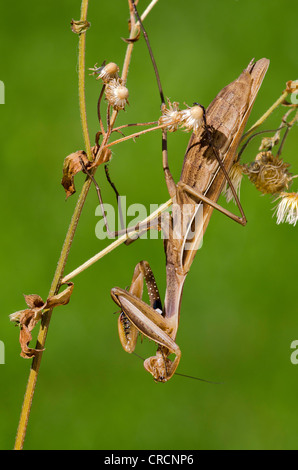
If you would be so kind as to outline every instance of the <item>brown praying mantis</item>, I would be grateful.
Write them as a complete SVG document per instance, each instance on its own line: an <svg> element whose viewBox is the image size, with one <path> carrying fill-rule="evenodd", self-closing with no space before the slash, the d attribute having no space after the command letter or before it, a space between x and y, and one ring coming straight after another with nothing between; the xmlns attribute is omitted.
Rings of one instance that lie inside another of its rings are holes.
<svg viewBox="0 0 298 470"><path fill-rule="evenodd" d="M163 168L168 191L173 203L173 208L164 239L164 246L166 258L166 292L163 309L158 290L152 270L146 261L141 261L135 268L131 285L129 291L116 287L111 290L111 297L121 309L118 325L120 340L125 351L130 353L134 351L139 333L154 341L158 346L156 355L145 360L144 366L157 382L166 382L172 377L178 366L181 356L181 351L175 340L179 323L181 301L184 283L214 208L241 224L246 225L246 219L235 189L230 181L229 172L237 156L237 149L253 105L269 65L269 60L261 59L255 63L252 61L237 79L222 89L204 113L204 123L198 131L192 134L185 155L181 176L178 184L175 183L169 168L166 148L163 146ZM241 218L220 206L217 201L227 180L241 214ZM150 306L142 300L144 279L149 293ZM195 223L200 210L200 224ZM173 361L169 358L169 354L176 354ZM160 229L165 230L161 222ZM181 218L183 223L181 228Z"/></svg>

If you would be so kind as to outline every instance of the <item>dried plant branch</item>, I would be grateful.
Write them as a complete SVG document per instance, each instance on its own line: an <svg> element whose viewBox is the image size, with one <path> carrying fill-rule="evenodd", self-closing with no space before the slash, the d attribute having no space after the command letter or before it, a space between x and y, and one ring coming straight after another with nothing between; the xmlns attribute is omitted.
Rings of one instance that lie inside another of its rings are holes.
<svg viewBox="0 0 298 470"><path fill-rule="evenodd" d="M242 141L247 138L252 134L253 134L258 127L263 124L263 123L269 116L279 105L283 103L289 94L289 93L286 89L279 98L275 102L256 122L242 137L241 141Z"/></svg>
<svg viewBox="0 0 298 470"><path fill-rule="evenodd" d="M158 86L160 96L162 104L164 104L165 100L163 91L159 74L157 66L149 40L147 33L143 25L142 18L139 16L134 0L132 0L132 3L134 11L139 23L143 33L147 46L155 74Z"/></svg>
<svg viewBox="0 0 298 470"><path fill-rule="evenodd" d="M298 119L298 111L297 111L294 117L290 122L285 122L287 121L283 119L284 122L287 127L286 131L283 137L276 155L278 157L280 157L281 154L287 137L289 133L289 132ZM288 112L287 114L289 114L293 109Z"/></svg>
<svg viewBox="0 0 298 470"><path fill-rule="evenodd" d="M141 21L145 21L144 20L146 17L157 3L159 1L157 0L152 0L150 4L148 6L144 11L142 15L141 16ZM138 21L136 24L138 25Z"/></svg>
<svg viewBox="0 0 298 470"><path fill-rule="evenodd" d="M104 85L101 90L101 92L98 101L97 108L98 118L100 125L102 134L105 136L106 132L105 132L101 116L100 109L101 101L104 93L105 87Z"/></svg>
<svg viewBox="0 0 298 470"><path fill-rule="evenodd" d="M146 129L137 133L132 134L119 139L106 145L105 148L109 148L110 147L128 140L133 139L139 137L144 134L157 130L164 129L169 126L167 125L169 124L162 124L148 129Z"/></svg>
<svg viewBox="0 0 298 470"><path fill-rule="evenodd" d="M84 185L80 195L70 223L50 290L49 296L57 294L61 285L60 281L62 276L72 242L77 226L83 206L91 184L91 180L87 180ZM41 352L34 357L32 362L25 394L18 428L15 443L14 450L21 450L23 446L33 398L43 352ZM90 141L88 131L86 115L85 92L85 38L86 32L82 32L79 38L79 92L80 112L85 143L88 157L91 161L91 156ZM52 308L44 312L38 336L36 349L43 349L45 344L52 313ZM82 0L80 22L87 22L88 0Z"/></svg>
<svg viewBox="0 0 298 470"><path fill-rule="evenodd" d="M68 283L70 279L72 279L79 274L90 267L92 265L122 244L129 238L133 237L134 235L138 234L139 230L134 230L131 232L125 234L116 240L84 263L73 271L64 277L61 282L63 283ZM157 218L161 214L168 208L172 205L172 201L170 198L169 200L152 213L145 219L138 224L139 226L144 225L149 222Z"/></svg>
<svg viewBox="0 0 298 470"><path fill-rule="evenodd" d="M119 131L120 129L129 128L127 127L146 126L155 126L157 125L157 121L151 121L153 122L139 123L135 123L125 124L116 128L113 129L113 132Z"/></svg>

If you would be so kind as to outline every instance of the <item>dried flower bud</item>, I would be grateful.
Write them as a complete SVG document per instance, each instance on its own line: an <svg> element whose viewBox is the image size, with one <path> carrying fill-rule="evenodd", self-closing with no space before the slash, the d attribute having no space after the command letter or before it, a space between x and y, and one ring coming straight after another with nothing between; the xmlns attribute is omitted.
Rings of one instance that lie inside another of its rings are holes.
<svg viewBox="0 0 298 470"><path fill-rule="evenodd" d="M278 157L273 155L271 151L260 152L255 159L250 165L243 165L243 173L247 175L252 183L255 185L258 190L264 194L275 194L288 189L292 181L292 174L288 170L290 165Z"/></svg>
<svg viewBox="0 0 298 470"><path fill-rule="evenodd" d="M271 150L274 146L278 144L280 140L280 135L281 134L277 133L272 137L267 137L262 139L261 144L259 148L259 150Z"/></svg>
<svg viewBox="0 0 298 470"><path fill-rule="evenodd" d="M278 198L280 201L275 211L277 218L277 224L285 222L291 224L295 226L298 220L298 193L288 193L282 192Z"/></svg>
<svg viewBox="0 0 298 470"><path fill-rule="evenodd" d="M115 111L116 109L117 111L125 109L125 105L128 104L128 98L129 94L128 90L122 83L121 79L112 79L108 84L106 87L105 94L106 92L106 98Z"/></svg>
<svg viewBox="0 0 298 470"><path fill-rule="evenodd" d="M117 64L111 62L106 65L101 65L103 66L97 67L97 63L93 68L89 68L89 70L93 72L92 73L91 75L95 75L97 80L102 79L104 83L107 83L113 79L117 79L118 77L119 68Z"/></svg>
<svg viewBox="0 0 298 470"><path fill-rule="evenodd" d="M243 167L239 162L235 162L231 168L229 175L231 182L233 186L234 187L239 199L240 199L240 190L243 174ZM226 198L227 202L230 202L234 197L233 193L230 186L229 185L227 181L223 190L223 194ZM236 202L235 199L234 202Z"/></svg>
<svg viewBox="0 0 298 470"><path fill-rule="evenodd" d="M171 102L168 98L168 105L169 109L167 108L165 104L163 104L161 108L162 114L158 122L159 125L167 125L167 131L172 132L176 131L181 123L181 112L179 109L179 104L180 103L176 102L171 103Z"/></svg>
<svg viewBox="0 0 298 470"><path fill-rule="evenodd" d="M293 81L291 80L286 83L286 91L290 94L294 93L298 91L298 80Z"/></svg>
<svg viewBox="0 0 298 470"><path fill-rule="evenodd" d="M198 105L196 105L192 107L188 107L188 109L181 111L181 125L186 128L187 131L192 131L196 133L202 124L203 118L204 113L202 107Z"/></svg>
<svg viewBox="0 0 298 470"><path fill-rule="evenodd" d="M71 28L74 33L79 34L83 33L87 31L91 25L87 20L83 21L80 20L76 21L72 19L71 24Z"/></svg>

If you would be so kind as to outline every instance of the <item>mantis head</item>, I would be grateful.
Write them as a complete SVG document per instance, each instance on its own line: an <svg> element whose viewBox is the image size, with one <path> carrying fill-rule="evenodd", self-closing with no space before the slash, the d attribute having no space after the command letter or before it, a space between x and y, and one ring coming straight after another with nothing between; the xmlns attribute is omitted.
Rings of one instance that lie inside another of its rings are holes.
<svg viewBox="0 0 298 470"><path fill-rule="evenodd" d="M175 364L175 359L174 362L167 358L160 348L157 351L156 355L149 358L144 361L144 367L153 377L156 382L167 382L173 375L176 369L178 364Z"/></svg>

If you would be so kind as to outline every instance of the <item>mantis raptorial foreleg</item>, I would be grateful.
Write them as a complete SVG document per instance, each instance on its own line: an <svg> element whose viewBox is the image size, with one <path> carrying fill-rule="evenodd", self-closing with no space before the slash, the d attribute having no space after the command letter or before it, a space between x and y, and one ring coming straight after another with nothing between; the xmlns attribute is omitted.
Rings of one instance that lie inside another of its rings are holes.
<svg viewBox="0 0 298 470"><path fill-rule="evenodd" d="M133 352L137 340L138 332L156 342L159 346L156 355L145 360L144 365L145 369L151 373L156 381L164 381L169 379L174 373L179 363L181 355L180 349L170 335L172 331L171 322L164 318L162 314L160 297L153 273L149 265L145 260L137 264L135 269L131 286L128 292L119 288L112 288L111 293L112 298L122 310L118 323L118 329L121 343L126 352ZM148 291L150 302L150 306L145 303L141 298L143 293L143 280L145 280ZM176 357L173 362L166 357L171 353L175 353Z"/></svg>
<svg viewBox="0 0 298 470"><path fill-rule="evenodd" d="M142 299L144 279L146 283L147 289L149 294L150 304L153 309L162 309L162 306L159 293L152 270L147 262L142 261L136 265L133 276L131 285L129 291L131 295ZM124 312L121 312L118 321L118 330L121 343L125 351L130 353L134 351L139 331L127 317Z"/></svg>

